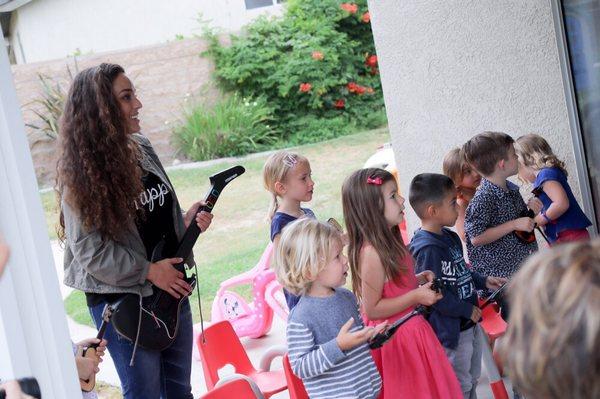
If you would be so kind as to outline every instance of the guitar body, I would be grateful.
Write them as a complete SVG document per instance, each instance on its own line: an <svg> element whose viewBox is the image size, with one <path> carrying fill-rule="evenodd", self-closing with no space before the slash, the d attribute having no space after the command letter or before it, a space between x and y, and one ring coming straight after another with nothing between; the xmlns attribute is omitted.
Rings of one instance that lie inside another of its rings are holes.
<svg viewBox="0 0 600 399"><path fill-rule="evenodd" d="M112 324L116 332L136 345L149 350L161 351L169 347L174 341L177 335L179 324L179 315L181 304L188 297L175 298L165 291L154 285L152 295L142 298L140 307L140 296L133 294L126 294L113 304ZM198 237L201 232L196 223L192 222L187 228L177 249L174 253L164 251L164 242L160 242L154 249L151 261L156 262L163 259L178 257L184 259L188 258ZM205 204L197 210L197 214L203 211L211 212L223 188L231 181L246 171L242 166L235 166L211 176L210 175L211 186L204 200ZM184 279L192 288L191 293L196 286L196 276L186 277L186 264L182 262L172 266L184 274Z"/></svg>
<svg viewBox="0 0 600 399"><path fill-rule="evenodd" d="M153 286L154 293L150 296L142 298L142 305L140 309L140 297L135 294L126 294L122 299L112 318L113 325L117 333L134 343L137 337L138 345L146 349L162 351L167 348L173 343L178 331L179 315L181 304L188 297L175 298L166 292ZM194 288L196 283L195 277L183 279ZM139 338L138 335L138 320L139 322ZM141 310L141 321L139 314Z"/></svg>

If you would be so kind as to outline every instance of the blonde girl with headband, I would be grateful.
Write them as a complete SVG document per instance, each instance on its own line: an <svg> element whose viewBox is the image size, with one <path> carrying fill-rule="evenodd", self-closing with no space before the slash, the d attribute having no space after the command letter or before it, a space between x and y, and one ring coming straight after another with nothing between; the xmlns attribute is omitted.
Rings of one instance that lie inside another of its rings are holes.
<svg viewBox="0 0 600 399"><path fill-rule="evenodd" d="M341 234L334 226L305 218L290 223L283 232L279 244L275 250L274 265L278 281L290 291L300 296L299 301L289 314L286 334L290 362L293 372L302 379L310 398L343 398L374 399L378 397L381 387L381 379L373 360L367 342L370 338L385 327L385 322L376 327L365 327L359 313L357 300L353 293L344 288L348 272L348 260L343 253L343 242Z"/></svg>
<svg viewBox="0 0 600 399"><path fill-rule="evenodd" d="M564 164L553 152L551 147L543 137L535 134L528 134L517 138L515 148L519 164L519 177L523 180L533 184L533 192L541 201L543 205L540 212L533 218L536 224L544 227L547 236L551 243L557 243L589 239L589 234L586 228L592 224L578 204L567 181L567 172Z"/></svg>
<svg viewBox="0 0 600 399"><path fill-rule="evenodd" d="M267 160L263 168L263 174L264 186L272 195L268 216L271 223L270 236L272 243L277 246L281 233L285 226L296 219L306 217L315 219L315 215L312 210L301 206L303 202L310 202L313 196L314 184L308 159L301 155L285 150L274 152ZM300 298L284 288L284 292L289 311L293 308Z"/></svg>
<svg viewBox="0 0 600 399"><path fill-rule="evenodd" d="M343 212L349 239L349 258L353 290L359 299L369 326L386 319L391 323L413 311L417 305L431 306L443 297L432 289L434 275L430 270L414 275L414 260L403 242L398 225L404 218L404 199L399 195L396 181L390 173L382 169L370 168L356 171L345 180L342 189ZM382 398L451 399L463 397L458 380L441 344L428 322L421 316L415 316L401 326L387 343L372 352L383 379L383 391Z"/></svg>

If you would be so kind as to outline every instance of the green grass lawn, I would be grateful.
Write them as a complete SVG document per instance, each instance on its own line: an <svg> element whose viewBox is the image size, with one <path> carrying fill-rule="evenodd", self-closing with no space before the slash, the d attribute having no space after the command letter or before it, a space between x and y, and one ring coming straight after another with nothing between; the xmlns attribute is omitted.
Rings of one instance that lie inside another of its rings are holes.
<svg viewBox="0 0 600 399"><path fill-rule="evenodd" d="M239 161L246 169L246 173L231 183L222 193L213 211L214 219L210 229L200 236L194 248L194 252L200 274L199 283L203 314L206 320L210 320L210 311L214 296L221 282L250 269L256 264L269 240L269 224L266 218L270 195L263 187L261 172L266 156L251 159L244 159ZM353 171L361 167L378 146L390 140L387 128L342 137L329 141L300 147L296 150L307 157L311 164L315 188L313 200L306 205L314 210L320 220L336 217L342 223L341 187L343 180ZM186 209L194 202L204 197L209 185L208 176L237 163L225 162L206 168L187 170L176 170L169 173L182 207ZM66 312L77 322L92 325L85 303L84 295L80 291L75 291L65 299ZM58 218L54 193L44 193L42 197L51 237L56 237L55 226ZM194 322L199 321L196 291L191 299ZM249 297L250 288L239 291Z"/></svg>

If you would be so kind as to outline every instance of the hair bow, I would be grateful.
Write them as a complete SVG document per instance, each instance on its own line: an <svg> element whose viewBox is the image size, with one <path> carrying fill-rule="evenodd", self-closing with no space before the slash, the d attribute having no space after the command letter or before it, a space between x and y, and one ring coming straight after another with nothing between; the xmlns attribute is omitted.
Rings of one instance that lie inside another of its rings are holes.
<svg viewBox="0 0 600 399"><path fill-rule="evenodd" d="M383 179L380 177L373 177L369 176L367 179L367 184L380 185L384 184L383 183Z"/></svg>

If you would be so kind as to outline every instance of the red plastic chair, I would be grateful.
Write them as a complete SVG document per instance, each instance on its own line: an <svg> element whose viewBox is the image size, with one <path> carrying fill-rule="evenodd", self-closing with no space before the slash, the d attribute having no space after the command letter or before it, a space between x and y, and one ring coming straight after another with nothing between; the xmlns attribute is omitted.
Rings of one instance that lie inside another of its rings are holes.
<svg viewBox="0 0 600 399"><path fill-rule="evenodd" d="M482 320L480 323L481 326L490 338L491 343L492 343L506 332L507 324L502 318L495 305L491 305L486 307L482 310Z"/></svg>
<svg viewBox="0 0 600 399"><path fill-rule="evenodd" d="M219 380L219 370L228 365L234 366L236 374L246 376L253 380L266 398L286 389L287 385L284 370L269 371L272 360L277 356L284 356L285 350L267 351L263 356L259 370L255 369L249 359L239 339L228 320L215 323L204 330L204 341L201 334L197 339L197 345L202 363L206 386L209 391L215 387Z"/></svg>
<svg viewBox="0 0 600 399"><path fill-rule="evenodd" d="M234 398L245 399L251 399L259 398L255 393L252 388L251 384L247 381L243 379L234 379L236 380L229 381L207 393L203 396L201 396L201 399L230 399Z"/></svg>
<svg viewBox="0 0 600 399"><path fill-rule="evenodd" d="M301 379L296 376L293 372L289 360L288 354L286 354L283 359L283 365L290 395L290 399L310 399L306 391L303 383Z"/></svg>
<svg viewBox="0 0 600 399"><path fill-rule="evenodd" d="M483 348L483 360L489 375L492 392L495 399L508 399L508 395L505 388L502 378L503 368L499 358L493 350L494 342L506 332L507 324L501 316L498 308L495 304L485 307L482 311L482 319L480 323L481 327L488 337L485 341L489 344L488 348ZM480 298L480 306L483 301Z"/></svg>

